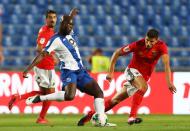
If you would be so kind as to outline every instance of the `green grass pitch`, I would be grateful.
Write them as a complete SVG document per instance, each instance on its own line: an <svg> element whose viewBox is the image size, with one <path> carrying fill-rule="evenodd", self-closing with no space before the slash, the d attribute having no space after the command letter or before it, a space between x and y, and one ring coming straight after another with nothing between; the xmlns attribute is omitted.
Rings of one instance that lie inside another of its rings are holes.
<svg viewBox="0 0 190 131"><path fill-rule="evenodd" d="M117 127L93 127L91 123L89 123L86 125L82 127L77 127L76 125L77 121L81 118L82 115L48 115L47 118L50 122L50 124L46 125L40 125L35 123L37 116L38 115L9 115L3 114L5 115L0 115L0 131L98 131L96 130L105 131L190 131L190 115L140 115L140 117L144 119L143 123L139 124L131 125L131 126L126 123L127 119L127 115L108 115L109 121L117 124Z"/></svg>

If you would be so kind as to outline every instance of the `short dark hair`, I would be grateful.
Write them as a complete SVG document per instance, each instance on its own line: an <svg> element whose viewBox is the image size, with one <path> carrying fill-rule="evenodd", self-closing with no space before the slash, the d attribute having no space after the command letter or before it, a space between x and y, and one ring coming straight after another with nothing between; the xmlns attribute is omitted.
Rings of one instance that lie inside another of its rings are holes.
<svg viewBox="0 0 190 131"><path fill-rule="evenodd" d="M155 29L149 29L146 35L147 37L152 38L158 38L159 34L159 33L160 32Z"/></svg>
<svg viewBox="0 0 190 131"><path fill-rule="evenodd" d="M56 14L57 15L56 11L54 10L47 10L46 13L46 18L47 18L49 14Z"/></svg>
<svg viewBox="0 0 190 131"><path fill-rule="evenodd" d="M103 50L101 48L97 48L93 51L92 55L93 53L94 55L98 53L103 53Z"/></svg>

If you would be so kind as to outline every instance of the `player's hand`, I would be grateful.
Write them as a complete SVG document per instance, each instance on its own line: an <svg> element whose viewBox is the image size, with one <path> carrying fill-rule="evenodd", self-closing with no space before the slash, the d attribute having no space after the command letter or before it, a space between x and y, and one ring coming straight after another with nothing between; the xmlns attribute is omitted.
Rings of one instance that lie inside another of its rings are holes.
<svg viewBox="0 0 190 131"><path fill-rule="evenodd" d="M106 77L106 81L107 79L110 83L112 81L113 75L114 74L108 73Z"/></svg>
<svg viewBox="0 0 190 131"><path fill-rule="evenodd" d="M23 78L28 78L27 73L29 72L26 70L24 70L23 74Z"/></svg>
<svg viewBox="0 0 190 131"><path fill-rule="evenodd" d="M176 87L171 83L169 84L168 85L169 90L173 93L176 93L177 91Z"/></svg>
<svg viewBox="0 0 190 131"><path fill-rule="evenodd" d="M70 13L70 15L72 18L76 16L79 12L80 11L76 8L73 8Z"/></svg>

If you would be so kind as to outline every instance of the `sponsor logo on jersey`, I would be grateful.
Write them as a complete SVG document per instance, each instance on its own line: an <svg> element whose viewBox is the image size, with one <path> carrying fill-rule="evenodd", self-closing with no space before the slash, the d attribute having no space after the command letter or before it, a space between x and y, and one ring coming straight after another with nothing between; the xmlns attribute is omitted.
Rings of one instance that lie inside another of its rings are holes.
<svg viewBox="0 0 190 131"><path fill-rule="evenodd" d="M71 78L67 77L69 78L66 78L66 82L71 82Z"/></svg>

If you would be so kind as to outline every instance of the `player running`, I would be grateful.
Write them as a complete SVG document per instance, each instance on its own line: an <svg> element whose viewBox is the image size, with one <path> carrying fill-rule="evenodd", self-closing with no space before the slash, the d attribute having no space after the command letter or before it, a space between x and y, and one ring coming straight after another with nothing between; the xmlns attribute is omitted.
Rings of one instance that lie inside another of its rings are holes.
<svg viewBox="0 0 190 131"><path fill-rule="evenodd" d="M142 119L141 118L137 118L137 111L139 106L148 87L147 82L149 79L159 58L161 57L163 62L165 71L168 88L172 93L176 93L176 88L173 84L171 80L171 72L169 62L169 58L168 51L166 43L158 39L159 33L158 31L154 29L150 29L147 33L145 38L144 38L140 40L124 46L123 47L118 49L113 53L109 70L106 79L111 82L112 79L114 75L114 71L116 62L119 57L122 56L128 55L129 53L133 53L132 59L131 60L129 64L124 73L127 81L126 84L125 82L121 91L117 93L110 99L105 102L105 112L111 109L116 105L120 103L120 102L133 95L132 105L131 110L128 121L128 124L141 123ZM96 112L90 111L89 113L79 120L78 125L78 126L82 126L91 119L92 115Z"/></svg>
<svg viewBox="0 0 190 131"><path fill-rule="evenodd" d="M35 79L40 89L40 91L34 91L21 95L17 95L19 94L12 95L11 99L8 104L9 110L11 110L14 104L19 101L27 99L29 97L39 94L45 95L48 94L55 92L55 72L54 67L58 62L54 54L54 52L51 53L51 54L44 57L34 68ZM55 34L54 28L56 24L57 18L57 13L53 10L48 10L46 13L46 24L40 28L37 40L37 52L40 54L45 47L46 47L47 43L51 37ZM45 124L49 122L48 121L45 117L50 106L51 102L52 101L44 101L42 104L42 108L39 116L36 122L37 123L41 124ZM73 9L70 13L70 16L73 17L78 13L77 9Z"/></svg>

